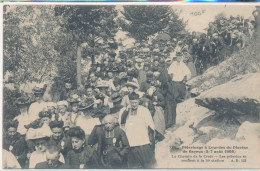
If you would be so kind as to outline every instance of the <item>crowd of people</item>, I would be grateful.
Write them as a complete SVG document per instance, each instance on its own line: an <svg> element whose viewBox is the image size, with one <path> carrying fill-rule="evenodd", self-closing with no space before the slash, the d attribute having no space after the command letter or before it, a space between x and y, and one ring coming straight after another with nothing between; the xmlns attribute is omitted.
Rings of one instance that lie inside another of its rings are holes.
<svg viewBox="0 0 260 171"><path fill-rule="evenodd" d="M125 66L112 60L102 62L102 67L98 64L92 65L88 79L83 88L73 89L73 80L67 79L63 89L60 92L59 101L44 101L43 96L46 90L47 84L36 85L33 89L34 102L26 95L17 98L16 103L21 112L11 121L5 123L5 135L3 145L4 149L13 153L17 159L22 168L153 168L155 164L155 144L164 139L165 130L175 124L176 114L176 105L185 99L186 95L185 87L185 82L191 78L191 72L184 62L182 62L183 54L178 51L173 58L161 59L154 58L151 65L140 58L130 61L126 61Z"/></svg>
<svg viewBox="0 0 260 171"><path fill-rule="evenodd" d="M10 121L4 123L3 148L5 158L3 163L5 168L67 169L90 168L106 168L110 169L125 168L154 168L156 164L155 155L155 144L164 139L165 130L175 125L176 121L176 105L189 97L186 85L187 81L198 74L202 73L207 67L217 64L222 61L237 49L244 48L247 40L252 38L252 23L242 17L220 19L218 23L209 23L208 34L203 34L198 37L195 33L180 40L169 41L161 39L151 44L143 42L139 43L133 48L120 52L118 56L111 52L108 58L91 65L88 76L85 80L84 85L75 90L73 84L75 78L65 78L64 87L58 91L59 96L51 101L45 101L43 97L46 92L47 84L36 85L33 89L34 100L22 93L15 102L20 112Z"/></svg>

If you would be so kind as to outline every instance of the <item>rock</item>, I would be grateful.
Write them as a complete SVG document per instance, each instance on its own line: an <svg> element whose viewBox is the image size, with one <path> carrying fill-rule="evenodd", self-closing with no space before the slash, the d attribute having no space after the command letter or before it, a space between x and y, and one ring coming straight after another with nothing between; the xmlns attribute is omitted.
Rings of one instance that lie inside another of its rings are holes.
<svg viewBox="0 0 260 171"><path fill-rule="evenodd" d="M195 103L195 98L192 98L190 99L178 104L177 106L176 113L176 123L177 127L182 126L186 123L189 122L188 124L190 124L193 122L195 125L203 119L211 115L215 114L215 111L210 110L204 107L200 106Z"/></svg>
<svg viewBox="0 0 260 171"><path fill-rule="evenodd" d="M234 78L234 77L243 75L249 73L255 73L260 72L260 50L259 46L260 44L259 40L251 43L249 44L251 45L239 51L239 53L233 53L232 56L227 59L216 66L211 67L206 70L203 74L192 79L187 82L187 83L191 89L196 88L197 92L201 93L215 86L220 85ZM212 78L211 84L206 84L205 86L204 82L208 81Z"/></svg>
<svg viewBox="0 0 260 171"><path fill-rule="evenodd" d="M246 120L250 120L256 122L260 120L260 73L255 73L251 74L248 74L234 79L224 84L215 87L204 92L196 98L195 103L212 110L214 110L220 113L231 114L235 115L240 122L242 122Z"/></svg>
<svg viewBox="0 0 260 171"><path fill-rule="evenodd" d="M253 141L259 141L260 139L260 123L253 123L246 121L239 127L237 134L236 135L236 139L241 139Z"/></svg>

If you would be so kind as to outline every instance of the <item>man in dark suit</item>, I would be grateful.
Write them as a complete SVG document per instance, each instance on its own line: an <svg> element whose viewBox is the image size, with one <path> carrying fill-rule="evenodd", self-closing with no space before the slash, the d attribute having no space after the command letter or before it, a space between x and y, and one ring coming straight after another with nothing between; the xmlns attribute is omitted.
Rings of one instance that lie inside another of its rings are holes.
<svg viewBox="0 0 260 171"><path fill-rule="evenodd" d="M98 144L98 155L100 162L101 165L105 168L110 168L108 169L117 168L127 168L126 164L126 160L129 148L129 145L128 140L125 133L116 123L115 119L112 115L108 115L103 119L103 123L104 124L95 126L90 136L89 137L88 143L89 145L93 145Z"/></svg>
<svg viewBox="0 0 260 171"><path fill-rule="evenodd" d="M60 152L58 147L56 146L48 146L46 153L46 161L44 162L38 163L35 168L38 169L65 169L65 164L63 164L63 163L59 161L60 156Z"/></svg>

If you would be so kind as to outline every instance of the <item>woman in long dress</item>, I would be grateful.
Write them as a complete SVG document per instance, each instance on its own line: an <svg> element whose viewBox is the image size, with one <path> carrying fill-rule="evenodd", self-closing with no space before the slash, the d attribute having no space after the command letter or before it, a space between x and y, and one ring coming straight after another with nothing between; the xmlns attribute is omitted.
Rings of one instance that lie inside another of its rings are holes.
<svg viewBox="0 0 260 171"><path fill-rule="evenodd" d="M27 129L23 126L30 124L29 119L28 111L28 107L30 103L30 98L27 96L23 96L25 97L20 97L15 101L20 111L20 114L13 119L14 121L16 120L18 121L18 125L17 132L21 134L21 135L25 135L27 131Z"/></svg>
<svg viewBox="0 0 260 171"><path fill-rule="evenodd" d="M38 119L40 117L38 116L39 112L40 112L46 109L47 107L47 103L43 100L43 96L47 87L47 85L45 84L43 85L38 85L33 88L33 90L35 98L36 101L30 105L28 113L28 115L30 123Z"/></svg>

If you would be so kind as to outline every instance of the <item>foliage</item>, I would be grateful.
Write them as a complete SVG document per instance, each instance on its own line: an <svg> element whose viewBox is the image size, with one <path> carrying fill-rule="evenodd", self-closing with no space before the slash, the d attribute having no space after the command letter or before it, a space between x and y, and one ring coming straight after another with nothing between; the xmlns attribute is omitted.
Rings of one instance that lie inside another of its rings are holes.
<svg viewBox="0 0 260 171"><path fill-rule="evenodd" d="M107 47L109 47L109 43L115 43L113 39L117 31L117 25L113 19L117 16L117 12L114 6L94 6L55 6L55 15L63 18L64 23L61 24L62 28L68 33L70 33L71 38L72 42L76 44L76 46L81 46L83 42L85 45L84 53L83 57L87 56L91 57L92 62L95 63L95 57L102 53L107 52Z"/></svg>
<svg viewBox="0 0 260 171"><path fill-rule="evenodd" d="M165 31L170 33L171 37L175 35L173 34L184 29L185 28L185 24L178 16L173 9L169 6L124 6L122 11L123 17L119 18L118 21L123 31L125 31L129 32L129 36L132 37L138 41L147 40L148 36L152 35L161 31Z"/></svg>
<svg viewBox="0 0 260 171"><path fill-rule="evenodd" d="M25 81L35 81L40 82L48 80L56 71L55 64L59 54L58 54L53 45L56 43L56 37L59 33L59 29L57 29L58 24L53 12L53 6L33 6L29 5L23 6L16 6L12 5L10 6L5 6L4 17L4 72L8 70L15 72L15 78L17 83L25 83Z"/></svg>

